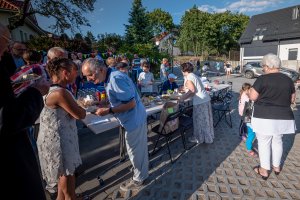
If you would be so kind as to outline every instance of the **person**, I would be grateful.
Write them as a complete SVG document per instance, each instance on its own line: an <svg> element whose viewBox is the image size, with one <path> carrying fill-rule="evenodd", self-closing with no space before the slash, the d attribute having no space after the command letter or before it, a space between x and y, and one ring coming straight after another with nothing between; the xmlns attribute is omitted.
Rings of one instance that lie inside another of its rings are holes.
<svg viewBox="0 0 300 200"><path fill-rule="evenodd" d="M139 54L134 54L134 57L132 61L132 74L131 72L133 82L136 84L138 83L138 79L139 75L142 71L141 66L141 60L138 55Z"/></svg>
<svg viewBox="0 0 300 200"><path fill-rule="evenodd" d="M200 77L199 77L193 73L193 65L190 63L183 63L181 66L184 77L184 87L187 88L187 92L181 96L180 100L181 102L191 97L193 102L193 129L194 127L193 137L188 139L190 142L205 143L213 143L214 135L214 131L212 113L212 109L210 101L211 99L209 95L206 91L201 81Z"/></svg>
<svg viewBox="0 0 300 200"><path fill-rule="evenodd" d="M83 82L81 70L82 61L79 58L77 53L73 52L72 54L71 52L71 57L73 62L77 65L78 69L77 72L78 70L78 74L75 81L76 89L75 95L77 96L77 93L80 88L81 90L82 84L83 86L82 82Z"/></svg>
<svg viewBox="0 0 300 200"><path fill-rule="evenodd" d="M40 115L40 124L39 135L37 141L38 152L43 179L50 185L57 185L57 199L76 199L75 188L75 170L82 163L80 155L76 123L76 119L84 119L86 115L86 110L77 105L77 104L71 92L66 89L67 84L70 84L75 82L78 72L77 73L78 68L76 64L67 58L55 58L48 62L46 67L53 83L44 99L45 106Z"/></svg>
<svg viewBox="0 0 300 200"><path fill-rule="evenodd" d="M281 61L275 54L266 54L263 58L261 63L265 74L257 78L250 90L250 100L254 100L254 109L251 121L252 126L258 141L258 146L260 165L255 167L254 170L263 180L267 179L269 175L268 170L271 170L270 161L272 156L272 168L276 175L280 174L281 168L280 164L283 150L282 135L295 133L295 122L293 113L290 105L295 102L295 88L292 80L287 76L279 72L281 65Z"/></svg>
<svg viewBox="0 0 300 200"><path fill-rule="evenodd" d="M168 68L169 70L168 64L168 60L167 58L163 58L162 61L162 63L160 67L160 75L161 83L162 83L168 79L167 76L168 78Z"/></svg>
<svg viewBox="0 0 300 200"><path fill-rule="evenodd" d="M0 141L2 169L3 170L2 179L6 181L1 188L1 193L4 194L16 187L17 191L12 193L10 198L17 199L31 200L34 199L45 200L46 198L39 171L38 163L27 133L28 127L32 126L40 114L43 107L43 102L42 95L46 94L50 86L44 80L40 80L26 90L19 96L15 98L10 79L12 73L8 73L7 69L16 68L14 61L11 55L3 60L2 54L8 49L8 45L11 40L11 36L8 28L0 23L0 92L1 96L0 101Z"/></svg>
<svg viewBox="0 0 300 200"><path fill-rule="evenodd" d="M244 83L240 91L239 102L238 106L239 114L242 118L243 117L245 116L245 106L246 102L247 102L251 103L249 99L249 94L251 86L252 85L248 83ZM243 125L247 127L247 129L246 148L248 152L249 155L253 157L257 157L257 153L253 150L253 145L252 145L255 138L255 131L254 133L250 122L250 121L247 122L242 119L242 125L245 124ZM246 116L248 119L252 117L250 116Z"/></svg>
<svg viewBox="0 0 300 200"><path fill-rule="evenodd" d="M16 41L16 42L13 43L12 48L11 50L14 61L17 68L21 67L25 65L25 61L23 59L23 55L26 50L26 48L25 44Z"/></svg>
<svg viewBox="0 0 300 200"><path fill-rule="evenodd" d="M230 78L232 69L232 67L229 61L227 61L225 65L226 77L226 79Z"/></svg>
<svg viewBox="0 0 300 200"><path fill-rule="evenodd" d="M168 80L167 80L163 83L162 88L160 93L163 94L163 93L167 93L168 89L169 90L175 91L174 90L179 88L176 82L174 81L177 79L177 75L176 77L175 75L171 73L171 74L168 75Z"/></svg>
<svg viewBox="0 0 300 200"><path fill-rule="evenodd" d="M116 69L117 70L122 72L126 74L127 76L129 72L129 65L125 62L120 62L118 63L117 63L115 67Z"/></svg>
<svg viewBox="0 0 300 200"><path fill-rule="evenodd" d="M138 84L140 85L141 89L141 93L143 94L147 93L151 93L153 92L153 88L154 78L153 73L150 72L150 64L146 62L143 62L142 66L143 70L143 72L141 72L138 78Z"/></svg>
<svg viewBox="0 0 300 200"><path fill-rule="evenodd" d="M116 61L115 58L111 57L108 57L106 60L106 62L107 66L113 70L114 72L116 70L115 65L116 65Z"/></svg>
<svg viewBox="0 0 300 200"><path fill-rule="evenodd" d="M124 191L133 190L139 190L149 176L148 169L149 164L148 157L147 134L146 111L132 81L129 76L119 71L115 71L110 74L107 74L107 68L103 64L92 58L89 58L84 61L82 69L83 75L86 76L88 81L91 81L97 84L104 81L107 95L110 103L110 107L99 108L94 114L102 116L109 114L113 114L117 118L121 125L125 130L125 138L127 151L131 162L133 166L133 177L131 181L120 186L120 189Z"/></svg>

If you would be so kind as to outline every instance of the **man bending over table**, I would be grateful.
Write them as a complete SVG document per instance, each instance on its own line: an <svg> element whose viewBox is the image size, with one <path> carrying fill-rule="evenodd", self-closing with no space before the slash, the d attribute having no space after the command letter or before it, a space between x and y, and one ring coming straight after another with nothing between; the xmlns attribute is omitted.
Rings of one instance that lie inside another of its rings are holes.
<svg viewBox="0 0 300 200"><path fill-rule="evenodd" d="M139 190L148 176L148 157L147 134L146 112L144 107L132 81L126 74L119 71L115 71L108 73L107 67L96 59L92 58L88 58L83 62L82 69L83 75L87 77L87 80L96 84L104 82L106 92L110 103L110 107L104 108L98 108L95 114L103 116L108 114L112 114L117 118L121 125L125 130L125 138L127 150L129 157L134 169L134 174L132 180L128 183L120 185L120 189L124 191L133 190Z"/></svg>

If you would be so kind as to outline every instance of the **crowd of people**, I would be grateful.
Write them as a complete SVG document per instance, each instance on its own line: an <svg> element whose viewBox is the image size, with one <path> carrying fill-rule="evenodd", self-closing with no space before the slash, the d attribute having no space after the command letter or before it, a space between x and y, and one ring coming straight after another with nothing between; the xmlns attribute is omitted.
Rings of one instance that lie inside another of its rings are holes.
<svg viewBox="0 0 300 200"><path fill-rule="evenodd" d="M141 100L139 92L143 94L153 93L154 77L149 64L146 59L140 59L136 53L131 63L125 56L107 58L105 62L98 54L84 60L81 53L69 53L61 47L53 47L48 50L46 60L37 51L27 50L25 44L18 42L12 42L9 30L0 23L0 85L2 97L0 101L0 118L1 152L3 158L6 184L1 188L6 191L17 187L19 191L15 194L17 199L46 199L44 189L57 195L57 199L78 199L75 192L75 171L82 163L80 155L77 131L76 120L86 118L86 111L78 105L75 98L77 89L82 87L85 80L96 85L102 85L105 89L109 104L99 108L95 111L95 115L104 116L110 114L114 115L125 130L125 138L127 151L133 168L133 177L129 182L121 185L120 189L124 191L140 189L149 176L149 164L147 140L147 119L146 110ZM247 128L246 148L250 156L259 156L260 164L252 169L266 181L271 169L278 175L281 171L282 141L282 134L295 133L295 121L290 105L295 102L295 90L293 82L278 71L281 65L280 60L276 55L268 54L263 58L262 62L265 75L258 78L252 86L246 83L242 86L239 103L239 113L241 117L241 125ZM190 98L193 106L193 137L189 138L190 142L211 144L214 140L213 112L210 97L205 88L200 76L194 73L194 65L189 62L181 64L181 70L184 77L184 82L182 86L177 85L175 76L170 70L168 59L164 57L160 67L161 95L171 90L181 90L186 92L180 97L179 102L183 102ZM17 72L29 68L41 77L30 85L16 96L10 77ZM38 119L39 127L38 135L32 140L29 133ZM251 115L247 114L251 121L246 120L245 108L252 107ZM258 143L258 152L254 150L252 144L256 136ZM226 63L226 75L230 76L230 63ZM37 153L33 148L36 139ZM272 167L269 161L272 157Z"/></svg>

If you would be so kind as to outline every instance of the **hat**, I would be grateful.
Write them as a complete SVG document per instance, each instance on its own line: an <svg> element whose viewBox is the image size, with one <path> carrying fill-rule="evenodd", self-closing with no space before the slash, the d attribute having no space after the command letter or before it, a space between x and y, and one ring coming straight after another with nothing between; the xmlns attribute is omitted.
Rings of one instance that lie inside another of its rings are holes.
<svg viewBox="0 0 300 200"><path fill-rule="evenodd" d="M176 76L172 73L168 75L168 79L173 78L173 79L177 79L177 76Z"/></svg>

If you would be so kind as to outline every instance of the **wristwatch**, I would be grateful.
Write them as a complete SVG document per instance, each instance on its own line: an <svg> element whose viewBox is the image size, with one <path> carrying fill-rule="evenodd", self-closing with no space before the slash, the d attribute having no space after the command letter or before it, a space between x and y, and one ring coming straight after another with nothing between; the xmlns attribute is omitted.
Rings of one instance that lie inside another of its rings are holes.
<svg viewBox="0 0 300 200"><path fill-rule="evenodd" d="M109 113L114 114L114 113L112 109L112 107L109 108Z"/></svg>

